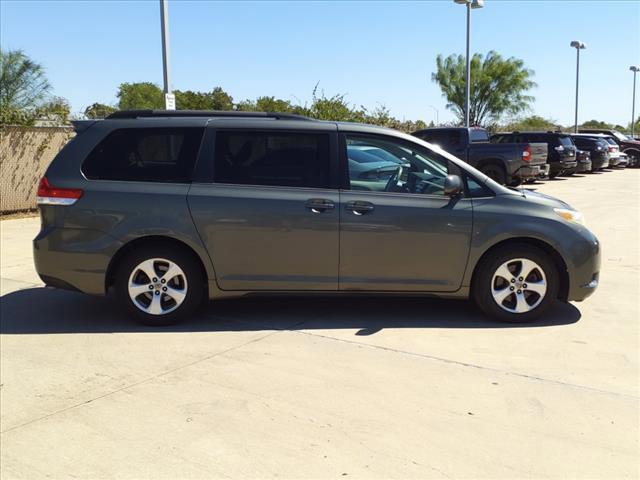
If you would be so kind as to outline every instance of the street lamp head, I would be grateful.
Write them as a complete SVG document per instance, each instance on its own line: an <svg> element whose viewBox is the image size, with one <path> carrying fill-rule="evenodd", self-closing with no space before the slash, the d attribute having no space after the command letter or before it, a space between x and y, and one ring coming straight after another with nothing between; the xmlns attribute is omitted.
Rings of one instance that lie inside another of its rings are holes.
<svg viewBox="0 0 640 480"><path fill-rule="evenodd" d="M586 44L582 42L578 41L572 41L570 44L570 46L575 48L578 49L586 49Z"/></svg>
<svg viewBox="0 0 640 480"><path fill-rule="evenodd" d="M633 65L629 67L629 70L633 71L634 73L640 71L640 66L636 65Z"/></svg>
<svg viewBox="0 0 640 480"><path fill-rule="evenodd" d="M455 2L453 3L469 5L472 9L476 9L483 8L484 6L484 0L452 0Z"/></svg>

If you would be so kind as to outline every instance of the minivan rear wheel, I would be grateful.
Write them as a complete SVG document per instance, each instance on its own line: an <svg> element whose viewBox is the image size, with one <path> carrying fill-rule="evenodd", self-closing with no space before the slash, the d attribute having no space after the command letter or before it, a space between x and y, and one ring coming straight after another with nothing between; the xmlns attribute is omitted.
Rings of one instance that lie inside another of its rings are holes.
<svg viewBox="0 0 640 480"><path fill-rule="evenodd" d="M545 313L557 299L559 284L559 276L555 265L550 257L539 248L525 244L513 244L497 249L486 256L478 267L472 287L473 298L482 311L489 316L505 322L525 322L534 320Z"/></svg>
<svg viewBox="0 0 640 480"><path fill-rule="evenodd" d="M130 253L123 259L117 270L115 282L116 295L127 310L145 325L157 326L172 324L192 314L203 301L204 281L197 261L186 252L160 245L143 245Z"/></svg>

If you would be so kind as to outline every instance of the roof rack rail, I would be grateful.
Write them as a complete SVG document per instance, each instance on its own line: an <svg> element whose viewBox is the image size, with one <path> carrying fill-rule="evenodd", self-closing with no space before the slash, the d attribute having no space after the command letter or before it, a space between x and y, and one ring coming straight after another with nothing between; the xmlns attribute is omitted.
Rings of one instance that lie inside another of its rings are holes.
<svg viewBox="0 0 640 480"><path fill-rule="evenodd" d="M286 113L266 112L225 111L187 110L124 110L115 112L106 117L108 119L128 119L158 117L233 117L256 118L268 118L312 121L313 119L304 116Z"/></svg>

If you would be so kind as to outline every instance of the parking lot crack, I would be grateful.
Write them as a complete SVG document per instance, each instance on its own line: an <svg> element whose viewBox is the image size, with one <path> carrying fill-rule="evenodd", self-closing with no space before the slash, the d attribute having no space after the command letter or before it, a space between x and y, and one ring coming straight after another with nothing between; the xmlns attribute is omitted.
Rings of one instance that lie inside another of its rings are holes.
<svg viewBox="0 0 640 480"><path fill-rule="evenodd" d="M137 381L98 396L74 404L57 410L6 429L0 432L0 434L4 434L52 417L110 396L124 391L192 366L209 360L246 346L260 341L286 330L276 330L243 343L212 354L200 358Z"/></svg>
<svg viewBox="0 0 640 480"><path fill-rule="evenodd" d="M596 393L637 400L640 398L639 396L625 393L615 392L585 385L576 384L525 373L517 372L491 367L481 365L432 355L372 344L334 337L306 331L296 330L289 330L293 333L301 334L369 348L416 357L422 358L467 368L471 368L527 379L527 380L538 381L562 386L590 391Z"/></svg>

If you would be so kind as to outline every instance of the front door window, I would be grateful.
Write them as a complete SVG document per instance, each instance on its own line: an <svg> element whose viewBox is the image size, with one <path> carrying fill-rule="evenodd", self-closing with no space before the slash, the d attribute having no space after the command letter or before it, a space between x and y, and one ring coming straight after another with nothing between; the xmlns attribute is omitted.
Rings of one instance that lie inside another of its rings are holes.
<svg viewBox="0 0 640 480"><path fill-rule="evenodd" d="M433 195L444 196L444 182L448 172L448 164L447 160L430 152L420 150L402 142L377 137L359 136L346 136L347 156L350 186L352 190Z"/></svg>

